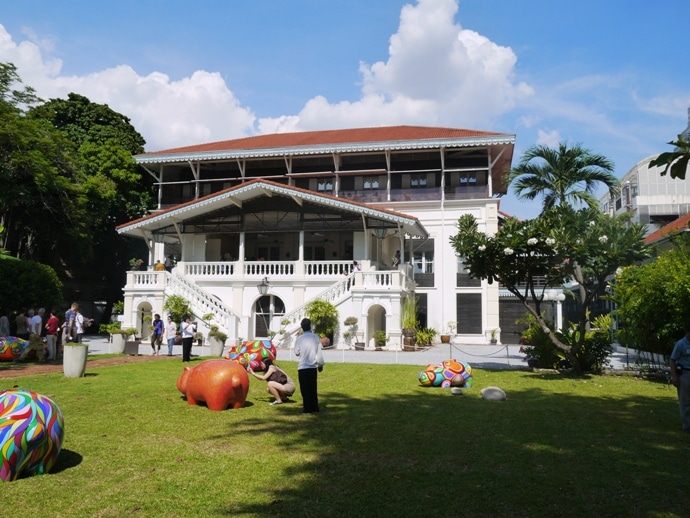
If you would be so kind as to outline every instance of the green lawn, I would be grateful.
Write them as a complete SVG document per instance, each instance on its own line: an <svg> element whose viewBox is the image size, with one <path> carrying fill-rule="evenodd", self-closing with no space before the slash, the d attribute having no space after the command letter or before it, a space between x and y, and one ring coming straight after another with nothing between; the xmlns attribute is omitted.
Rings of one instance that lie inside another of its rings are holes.
<svg viewBox="0 0 690 518"><path fill-rule="evenodd" d="M322 412L318 415L299 415L299 393L290 404L270 406L264 383L253 379L246 408L219 412L187 405L175 388L182 362L160 361L89 370L83 379L67 379L58 374L3 380L3 388L15 385L48 395L59 405L65 417L66 439L54 473L0 485L0 517L59 516L256 516L303 517L307 516L476 517L531 516L688 516L690 437L681 432L675 389L665 384L623 376L572 378L554 373L474 370L475 385L461 396L452 396L449 390L419 387L416 377L423 366L342 364L328 364L319 381ZM509 394L506 402L483 402L479 390L488 385L500 386ZM296 380L296 363L280 363Z"/></svg>

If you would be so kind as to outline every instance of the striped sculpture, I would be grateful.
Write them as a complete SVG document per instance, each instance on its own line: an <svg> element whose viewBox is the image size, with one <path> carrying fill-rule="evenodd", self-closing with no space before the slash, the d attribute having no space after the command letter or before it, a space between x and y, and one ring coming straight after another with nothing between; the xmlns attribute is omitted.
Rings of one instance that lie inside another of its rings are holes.
<svg viewBox="0 0 690 518"><path fill-rule="evenodd" d="M0 391L0 452L2 459L0 470L0 480L6 482L16 480L21 477L47 473L53 468L60 452L64 434L64 421L62 413L56 404L46 396L25 389L9 389Z"/></svg>

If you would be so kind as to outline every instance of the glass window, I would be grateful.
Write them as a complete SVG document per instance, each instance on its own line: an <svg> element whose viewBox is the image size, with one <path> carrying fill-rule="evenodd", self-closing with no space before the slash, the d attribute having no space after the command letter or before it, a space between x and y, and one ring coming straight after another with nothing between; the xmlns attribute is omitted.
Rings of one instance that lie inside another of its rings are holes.
<svg viewBox="0 0 690 518"><path fill-rule="evenodd" d="M410 179L410 186L413 187L418 187L422 188L427 186L427 179L426 175L412 175Z"/></svg>
<svg viewBox="0 0 690 518"><path fill-rule="evenodd" d="M363 189L371 189L369 190L379 189L379 181L378 177L364 177L363 182Z"/></svg>

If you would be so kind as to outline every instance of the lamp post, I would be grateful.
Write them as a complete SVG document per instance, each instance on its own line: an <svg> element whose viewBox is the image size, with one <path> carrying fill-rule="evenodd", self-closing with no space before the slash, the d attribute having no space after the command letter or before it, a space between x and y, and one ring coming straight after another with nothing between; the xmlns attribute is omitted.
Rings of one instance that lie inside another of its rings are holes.
<svg viewBox="0 0 690 518"><path fill-rule="evenodd" d="M562 308L561 304L565 299L565 295L563 292L556 289L548 289L550 290L545 290L542 296L542 300L551 302L552 318L552 322L554 329L558 331L562 328Z"/></svg>

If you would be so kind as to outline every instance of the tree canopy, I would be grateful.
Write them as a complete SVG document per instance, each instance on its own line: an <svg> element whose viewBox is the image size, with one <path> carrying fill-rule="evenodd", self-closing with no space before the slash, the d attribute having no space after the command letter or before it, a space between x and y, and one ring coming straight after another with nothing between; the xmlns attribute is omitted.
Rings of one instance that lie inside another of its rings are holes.
<svg viewBox="0 0 690 518"><path fill-rule="evenodd" d="M565 204L544 212L535 219L521 221L510 217L492 237L481 231L474 216L465 214L458 220L458 233L449 239L458 256L462 256L471 277L499 283L517 297L557 347L566 353L574 367L579 368L576 356L585 339L588 306L595 298L604 294L607 279L621 266L627 265L647 257L648 249L643 242L644 226L628 223L629 215L612 217L590 208L575 210ZM567 283L575 284L579 295L578 342L570 344L564 343L545 320L541 310L547 286L559 286Z"/></svg>
<svg viewBox="0 0 690 518"><path fill-rule="evenodd" d="M619 334L619 341L632 348L668 356L671 352L674 344L683 334L684 325L690 320L690 242L685 235L680 235L673 239L674 248L663 252L652 262L625 268L615 278L612 298L616 305L616 311L622 328Z"/></svg>
<svg viewBox="0 0 690 518"><path fill-rule="evenodd" d="M530 200L542 197L544 210L566 204L574 206L582 205L595 207L599 204L594 196L595 190L599 183L603 183L613 193L617 192L619 182L612 172L614 167L612 162L602 155L595 154L579 145L569 147L564 143L560 143L557 149L541 146L532 146L524 153L519 164L510 171L508 180L519 198Z"/></svg>
<svg viewBox="0 0 690 518"><path fill-rule="evenodd" d="M65 99L40 100L29 86L21 88L21 80L12 64L0 62L0 180L4 187L0 195L0 224L6 228L1 245L12 256L52 265L64 281L77 278L86 286L102 286L113 295L100 294L99 298L111 299L118 297L127 267L128 249L141 243L134 244L116 233L115 226L143 215L153 206L153 178L137 167L132 155L143 152L145 140L134 128L127 117L114 111L105 105L90 102L86 97L72 93Z"/></svg>

